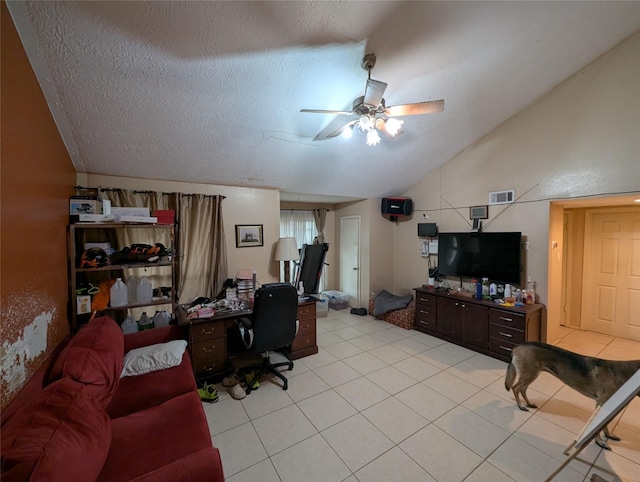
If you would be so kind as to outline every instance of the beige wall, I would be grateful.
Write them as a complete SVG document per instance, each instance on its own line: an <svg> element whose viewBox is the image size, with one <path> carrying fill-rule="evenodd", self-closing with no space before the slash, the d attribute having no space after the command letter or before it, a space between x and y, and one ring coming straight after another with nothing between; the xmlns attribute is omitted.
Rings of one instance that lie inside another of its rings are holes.
<svg viewBox="0 0 640 482"><path fill-rule="evenodd" d="M394 255L393 234L392 223L381 216L380 211L380 199L372 198L358 202L336 205L336 243L337 259L336 289L340 290L339 281L339 270L340 218L350 216L360 216L360 291L359 295L361 307L367 307L369 298L372 292L376 292L382 289L392 290L393 286Z"/></svg>
<svg viewBox="0 0 640 482"><path fill-rule="evenodd" d="M251 268L255 270L259 284L278 281L279 277L278 265L274 258L275 245L279 238L279 228L280 206L279 191L272 190L178 182L116 177L91 174L78 174L77 184L93 187L97 186L119 188L207 194L211 195L215 194L227 196L223 203L223 213L228 262L228 276L234 279L237 268ZM263 224L264 247L254 247L236 248L235 239L235 224Z"/></svg>
<svg viewBox="0 0 640 482"><path fill-rule="evenodd" d="M417 247L416 224L423 221L421 213L428 213L430 222L437 222L440 231L468 230L468 206L488 204L488 192L515 188L517 203L509 205L489 206L489 219L484 221L485 231L521 231L530 243L530 249L526 254L525 276L532 276L536 282L541 302L548 304L549 314L548 340L554 342L559 332L559 293L550 294L548 288L550 279L556 288L560 286L562 245L550 255L552 241L562 242L562 210L550 210L550 200L640 191L640 61L640 31L560 85L525 110L502 125L452 159L422 182L403 194L413 198L415 213L411 221L402 223L394 228L394 290L398 292L425 282L426 262L421 258Z"/></svg>

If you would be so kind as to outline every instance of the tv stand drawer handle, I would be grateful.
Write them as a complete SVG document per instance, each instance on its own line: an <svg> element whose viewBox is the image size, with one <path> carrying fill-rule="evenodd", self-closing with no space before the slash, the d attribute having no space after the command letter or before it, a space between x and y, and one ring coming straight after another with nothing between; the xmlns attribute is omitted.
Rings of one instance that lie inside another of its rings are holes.
<svg viewBox="0 0 640 482"><path fill-rule="evenodd" d="M507 351L511 352L512 350L513 349L500 345L499 348L500 348Z"/></svg>
<svg viewBox="0 0 640 482"><path fill-rule="evenodd" d="M504 321L512 322L513 320L512 318L502 317L501 315L500 319Z"/></svg>
<svg viewBox="0 0 640 482"><path fill-rule="evenodd" d="M420 309L420 313L427 314L427 315L431 312L427 311Z"/></svg>
<svg viewBox="0 0 640 482"><path fill-rule="evenodd" d="M512 336L513 338L513 335L508 333L500 332L499 333L500 335L511 338Z"/></svg>
<svg viewBox="0 0 640 482"><path fill-rule="evenodd" d="M215 328L212 328L208 330L207 329L203 329L202 332L203 335L209 335L215 332Z"/></svg>
<svg viewBox="0 0 640 482"><path fill-rule="evenodd" d="M429 298L426 298L420 297L420 301L429 302Z"/></svg>

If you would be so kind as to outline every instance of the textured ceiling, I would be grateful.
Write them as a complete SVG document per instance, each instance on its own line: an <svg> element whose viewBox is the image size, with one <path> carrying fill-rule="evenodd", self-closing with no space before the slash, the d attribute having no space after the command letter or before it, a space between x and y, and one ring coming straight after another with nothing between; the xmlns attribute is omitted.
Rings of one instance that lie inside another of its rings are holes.
<svg viewBox="0 0 640 482"><path fill-rule="evenodd" d="M75 2L7 1L9 9L77 171L109 175L279 189L284 200L327 201L397 195L417 183L442 164L640 28L640 2L387 2L383 1L313 2ZM336 115L299 113L301 108L350 110L354 98L363 95L368 73L359 66L363 55L374 51L378 60L371 77L389 83L385 95L387 105L445 99L444 113L405 117L402 136L384 139L375 147L366 146L364 135L355 134L351 139L312 140L318 133L337 125Z"/></svg>

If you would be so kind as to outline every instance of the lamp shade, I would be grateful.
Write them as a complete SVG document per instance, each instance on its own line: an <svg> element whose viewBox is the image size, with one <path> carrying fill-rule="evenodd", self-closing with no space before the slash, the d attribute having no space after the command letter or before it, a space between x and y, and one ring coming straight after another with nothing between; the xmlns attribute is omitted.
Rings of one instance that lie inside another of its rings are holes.
<svg viewBox="0 0 640 482"><path fill-rule="evenodd" d="M293 237L284 237L279 239L276 250L275 255L275 260L281 261L285 261L296 260L300 259L295 238Z"/></svg>

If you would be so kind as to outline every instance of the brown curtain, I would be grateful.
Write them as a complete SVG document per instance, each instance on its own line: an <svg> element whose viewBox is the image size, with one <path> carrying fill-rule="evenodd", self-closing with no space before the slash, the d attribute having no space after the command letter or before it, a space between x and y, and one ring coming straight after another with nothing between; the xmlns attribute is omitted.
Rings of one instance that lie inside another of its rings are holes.
<svg viewBox="0 0 640 482"><path fill-rule="evenodd" d="M224 282L228 276L228 270L225 237L222 214L222 196L196 195L180 195L180 254L184 253L180 267L181 288L179 302L184 303L189 302L199 296L214 298L222 288Z"/></svg>
<svg viewBox="0 0 640 482"><path fill-rule="evenodd" d="M325 241L324 233L323 231L325 226L327 211L326 209L313 209L313 213L315 224L318 234L313 240L313 244L323 244Z"/></svg>
<svg viewBox="0 0 640 482"><path fill-rule="evenodd" d="M130 228L118 230L122 233L117 241L119 247L129 246L133 243L144 243L153 244L159 241L166 246L172 245L177 248L176 291L179 303L188 303L198 296L215 297L220 290L227 276L227 261L225 237L222 215L222 196L195 194L167 193L121 189L101 189L103 196L112 201L112 206L129 207L148 207L151 212L157 209L171 209L176 211L176 231L173 243L168 236L160 241L161 231ZM154 287L170 285L170 275L154 275L141 269L134 273L137 277L146 276L150 278Z"/></svg>

